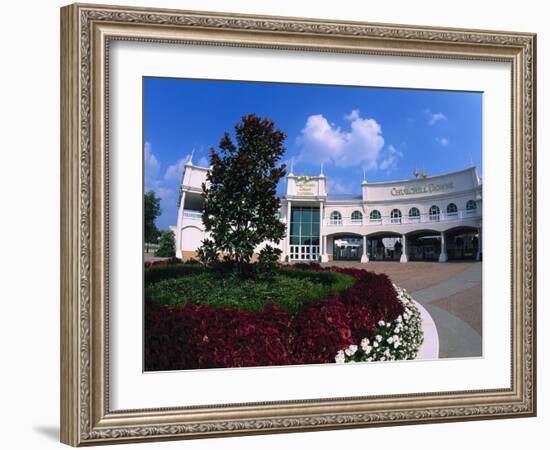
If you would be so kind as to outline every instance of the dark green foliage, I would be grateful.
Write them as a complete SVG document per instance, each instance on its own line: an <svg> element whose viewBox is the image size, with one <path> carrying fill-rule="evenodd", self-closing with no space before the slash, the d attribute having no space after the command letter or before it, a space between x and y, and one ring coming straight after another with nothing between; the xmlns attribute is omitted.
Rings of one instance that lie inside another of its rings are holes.
<svg viewBox="0 0 550 450"><path fill-rule="evenodd" d="M316 272L303 270L285 269L276 270L271 279L244 279L235 272L225 273L210 269L202 269L194 265L181 265L173 272L168 272L165 267L163 275L167 275L164 280L151 284L146 282L151 280L151 274L146 275L145 298L159 304L178 306L188 304L196 304L207 305L211 307L230 308L254 312L259 312L268 304L273 304L286 311L296 313L302 304L313 303L321 299L336 296L352 286L354 281L352 276L333 272Z"/></svg>
<svg viewBox="0 0 550 450"><path fill-rule="evenodd" d="M158 250L155 252L155 256L162 257L175 257L175 240L174 233L170 230L165 230L161 235L159 246Z"/></svg>
<svg viewBox="0 0 550 450"><path fill-rule="evenodd" d="M145 286L164 280L198 274L202 273L206 270L203 266L195 264L172 264L168 265L157 265L145 268L144 271L144 282Z"/></svg>
<svg viewBox="0 0 550 450"><path fill-rule="evenodd" d="M256 264L256 271L263 276L268 278L272 276L279 265L279 259L282 252L279 248L277 248L267 245L261 249L258 256L258 260Z"/></svg>
<svg viewBox="0 0 550 450"><path fill-rule="evenodd" d="M199 252L200 261L212 263L222 256L236 265L240 273L246 272L256 247L265 240L278 244L285 235L285 225L276 217L280 206L280 200L276 193L277 184L285 174L285 165L277 166L286 149L282 145L286 135L275 127L273 121L251 114L244 117L235 127L236 145L232 140L229 133L225 133L219 144L219 150L211 149L211 169L207 176L208 186L203 184L204 207L202 218L206 231L210 233L210 238L204 240Z"/></svg>
<svg viewBox="0 0 550 450"><path fill-rule="evenodd" d="M218 249L215 243L210 239L206 239L202 241L202 245L197 249L197 256L201 262L208 265L212 265L218 263Z"/></svg>
<svg viewBox="0 0 550 450"><path fill-rule="evenodd" d="M144 238L145 242L156 243L160 233L155 223L156 218L161 215L160 198L157 197L154 191L148 191L144 196Z"/></svg>

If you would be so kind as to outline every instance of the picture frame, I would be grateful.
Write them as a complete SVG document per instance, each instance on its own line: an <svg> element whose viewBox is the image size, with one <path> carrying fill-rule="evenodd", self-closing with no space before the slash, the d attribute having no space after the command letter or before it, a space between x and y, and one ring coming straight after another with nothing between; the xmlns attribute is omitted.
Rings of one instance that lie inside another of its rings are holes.
<svg viewBox="0 0 550 450"><path fill-rule="evenodd" d="M287 432L535 416L536 409L536 35L528 33L442 28L189 11L76 4L61 8L61 441L73 446ZM326 54L380 55L390 57L409 57L417 60L492 61L510 64L511 134L509 154L511 158L510 184L501 187L511 193L510 216L510 383L508 387L383 395L266 401L262 399L214 405L184 405L149 408L113 410L110 403L112 396L111 376L109 288L114 279L109 264L113 244L110 239L110 186L113 181L110 169L109 139L112 132L109 112L111 45L118 41L152 43L163 45L201 45L225 48L249 48L269 51L316 52Z"/></svg>

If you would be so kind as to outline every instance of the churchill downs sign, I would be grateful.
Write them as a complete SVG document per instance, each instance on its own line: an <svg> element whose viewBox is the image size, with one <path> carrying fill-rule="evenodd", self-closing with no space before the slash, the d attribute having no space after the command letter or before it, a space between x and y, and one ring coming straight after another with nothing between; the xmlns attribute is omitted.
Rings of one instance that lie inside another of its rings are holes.
<svg viewBox="0 0 550 450"><path fill-rule="evenodd" d="M452 189L453 189L453 182L450 182L442 184L436 184L432 183L424 185L409 187L411 188L392 188L390 192L392 196L403 196L430 193Z"/></svg>
<svg viewBox="0 0 550 450"><path fill-rule="evenodd" d="M312 178L308 176L298 176L296 181L297 193L300 195L314 195L315 193L316 182L312 180Z"/></svg>

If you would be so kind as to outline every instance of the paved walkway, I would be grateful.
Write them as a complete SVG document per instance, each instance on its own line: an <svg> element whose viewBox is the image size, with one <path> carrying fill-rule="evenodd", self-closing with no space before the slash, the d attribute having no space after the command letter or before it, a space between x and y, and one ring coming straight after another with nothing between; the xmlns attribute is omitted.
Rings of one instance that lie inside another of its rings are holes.
<svg viewBox="0 0 550 450"><path fill-rule="evenodd" d="M477 263L473 262L450 262L443 264L436 262L408 262L410 263L372 261L368 263L364 264L358 262L342 261L334 261L334 262L320 264L324 266L329 265L344 267L352 267L364 269L378 273L385 273L398 285L404 288L411 293L429 287L434 286L446 281L455 275L471 267Z"/></svg>
<svg viewBox="0 0 550 450"><path fill-rule="evenodd" d="M357 267L380 273L385 273L398 285L406 289L418 303L422 305L431 315L436 325L439 336L439 358L450 358L482 356L482 264L477 262L451 262L443 264L435 263L410 262L404 264L396 262L370 262L366 264L362 264L355 262L334 262L329 264L341 266Z"/></svg>
<svg viewBox="0 0 550 450"><path fill-rule="evenodd" d="M439 358L448 358L482 356L482 300L481 296L482 276L481 263L477 263L441 283L412 293L413 298L427 309L436 324L439 336Z"/></svg>

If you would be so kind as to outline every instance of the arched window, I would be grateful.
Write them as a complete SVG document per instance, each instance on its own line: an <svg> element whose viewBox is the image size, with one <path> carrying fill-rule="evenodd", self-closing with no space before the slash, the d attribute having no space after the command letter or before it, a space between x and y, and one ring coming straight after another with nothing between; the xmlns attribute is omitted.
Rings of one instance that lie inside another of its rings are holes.
<svg viewBox="0 0 550 450"><path fill-rule="evenodd" d="M416 207L411 207L408 214L410 220L414 220L416 221L420 220L420 212L418 208Z"/></svg>
<svg viewBox="0 0 550 450"><path fill-rule="evenodd" d="M448 216L456 216L458 213L458 209L456 205L457 204L451 203L447 205L446 211Z"/></svg>
<svg viewBox="0 0 550 450"><path fill-rule="evenodd" d="M440 208L437 206L436 205L432 205L429 210L429 219L433 221L439 221L440 217Z"/></svg>
<svg viewBox="0 0 550 450"><path fill-rule="evenodd" d="M351 222L355 224L361 224L362 222L363 216L361 212L356 210L357 211L353 211L351 215Z"/></svg>
<svg viewBox="0 0 550 450"><path fill-rule="evenodd" d="M341 225L342 223L342 216L340 212L338 211L333 211L330 215L330 224L333 225Z"/></svg>
<svg viewBox="0 0 550 450"><path fill-rule="evenodd" d="M473 200L469 200L466 205L466 210L468 214L474 214L477 210L477 203Z"/></svg>
<svg viewBox="0 0 550 450"><path fill-rule="evenodd" d="M372 210L370 213L370 220L373 221L380 221L381 219L381 214L379 210Z"/></svg>
<svg viewBox="0 0 550 450"><path fill-rule="evenodd" d="M401 223L402 214L400 210L398 209L393 209L390 214L391 222L392 223Z"/></svg>

